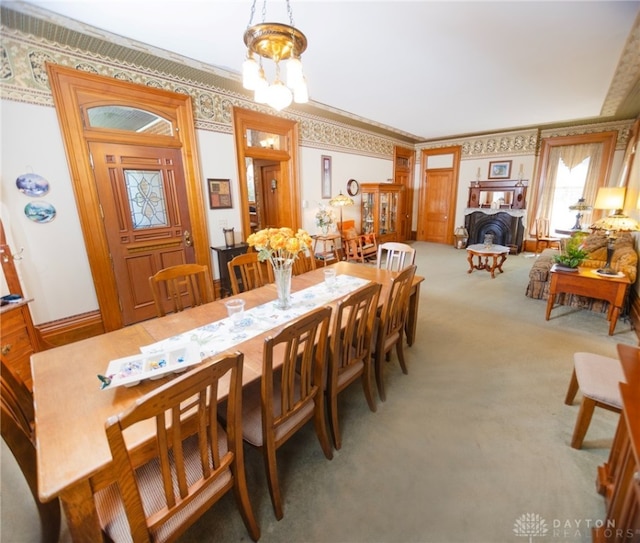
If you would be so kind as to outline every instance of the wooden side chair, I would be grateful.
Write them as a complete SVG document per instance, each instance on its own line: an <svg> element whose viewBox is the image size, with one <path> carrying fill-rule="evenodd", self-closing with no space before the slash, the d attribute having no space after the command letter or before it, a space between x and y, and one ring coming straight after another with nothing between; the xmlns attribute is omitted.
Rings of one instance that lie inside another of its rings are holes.
<svg viewBox="0 0 640 543"><path fill-rule="evenodd" d="M361 379L364 394L371 411L376 412L376 404L373 391L372 339L381 285L377 283L371 283L346 296L347 297L337 303L330 341L331 348L329 357L326 393L330 427L335 449L341 449L341 438L338 420L338 394L357 379Z"/></svg>
<svg viewBox="0 0 640 543"><path fill-rule="evenodd" d="M123 413L109 418L106 424L106 433L115 467L114 476L117 482L97 492L95 496L97 510L103 529L110 541L174 541L229 491L233 490L239 510L251 538L256 542L261 534L250 503L246 482L241 429L243 354L235 353L216 359L207 359L203 364L141 397ZM126 429L138 424L154 424L156 431L152 444L147 444L140 450L128 449L123 434ZM226 428L217 421L220 405L217 400L219 387L227 386L230 393L226 402Z"/></svg>
<svg viewBox="0 0 640 543"><path fill-rule="evenodd" d="M416 265L411 265L403 270L393 279L386 298L384 302L382 311L378 321L377 331L375 337L375 350L374 354L376 379L379 396L382 401L387 400L384 386L383 362L388 359L391 349L395 346L401 368L404 374L408 373L404 358L403 345L403 332L407 315L411 288L416 269Z"/></svg>
<svg viewBox="0 0 640 543"><path fill-rule="evenodd" d="M299 275L316 269L316 261L315 256L312 251L306 250L302 250L298 255L293 262L292 275Z"/></svg>
<svg viewBox="0 0 640 543"><path fill-rule="evenodd" d="M549 248L554 246L559 250L561 250L561 244L562 238L558 237L554 237L550 235L550 224L548 218L538 218L536 221L536 240L535 253L539 254L541 245L544 244L545 248Z"/></svg>
<svg viewBox="0 0 640 543"><path fill-rule="evenodd" d="M259 261L257 252L248 252L237 256L227 263L232 290L234 295L257 288L274 281L271 271L271 264L265 264Z"/></svg>
<svg viewBox="0 0 640 543"><path fill-rule="evenodd" d="M329 323L332 308L324 307L316 309L283 327L276 335L265 340L263 355L263 372L261 381L246 386L244 391L243 418L243 433L245 441L262 451L270 494L275 516L279 521L283 516L283 507L277 467L276 450L309 421L313 419L316 433L326 458L331 460L333 453L326 427L324 405L323 380L325 369Z"/></svg>
<svg viewBox="0 0 640 543"><path fill-rule="evenodd" d="M398 271L414 264L416 251L408 244L397 242L386 242L378 245L377 256L377 267L383 269Z"/></svg>
<svg viewBox="0 0 640 543"><path fill-rule="evenodd" d="M596 406L620 414L622 407L622 402L618 383L625 381L622 365L618 359L585 352L576 352L574 356L574 367L564 403L571 406L579 389L582 394L582 398L570 446L576 449L581 448Z"/></svg>
<svg viewBox="0 0 640 543"><path fill-rule="evenodd" d="M158 316L162 318L167 312L166 307L169 303L172 312L179 312L189 307L193 307L214 301L213 286L209 270L206 265L194 264L182 264L162 269L148 278Z"/></svg>
<svg viewBox="0 0 640 543"><path fill-rule="evenodd" d="M57 543L60 535L61 519L60 503L58 497L46 503L41 502L38 498L36 449L34 415L33 399L30 392L24 383L2 358L0 370L0 425L1 435L17 462L33 496L38 512L41 530L41 540L46 543Z"/></svg>

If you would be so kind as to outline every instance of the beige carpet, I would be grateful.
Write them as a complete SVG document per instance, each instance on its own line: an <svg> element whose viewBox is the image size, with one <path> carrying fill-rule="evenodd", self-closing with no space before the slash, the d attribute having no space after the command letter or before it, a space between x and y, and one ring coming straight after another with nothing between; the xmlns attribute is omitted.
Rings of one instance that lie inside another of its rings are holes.
<svg viewBox="0 0 640 543"><path fill-rule="evenodd" d="M518 520L527 513L544 522L536 540L573 543L591 541L589 526L605 517L604 502L595 490L596 468L607 459L618 416L597 409L582 450L571 449L569 443L579 404L565 406L563 401L571 371L573 352L584 350L615 357L616 342L638 344L629 323L619 319L615 335L609 338L606 316L567 308L554 309L550 322L544 320L545 302L524 297L528 272L534 260L524 255L510 256L494 280L484 271L467 272L466 251L447 246L416 242L418 274L425 277L421 292L417 343L406 351L410 375L402 375L394 357L386 367L387 401L374 413L369 412L359 384L352 386L340 400L343 447L330 462L325 459L310 426L279 450L279 470L285 505L284 519L278 522L273 515L260 454L247 447L250 492L262 532L262 542L435 542L463 542L492 543L529 541L525 534L514 532ZM37 541L37 526L28 494L16 489L20 481L4 453L2 461L2 543ZM219 542L250 541L230 496L217 505L182 539L191 542Z"/></svg>

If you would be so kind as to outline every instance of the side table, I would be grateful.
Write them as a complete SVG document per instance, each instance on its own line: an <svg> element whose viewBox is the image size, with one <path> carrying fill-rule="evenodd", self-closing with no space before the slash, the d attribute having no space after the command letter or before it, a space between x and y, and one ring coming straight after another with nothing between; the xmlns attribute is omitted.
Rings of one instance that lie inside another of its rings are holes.
<svg viewBox="0 0 640 543"><path fill-rule="evenodd" d="M496 269L503 273L502 266L505 261L510 251L509 247L498 245L485 246L484 244L474 244L467 247L468 259L470 267L467 273L472 273L474 269L487 271L491 273L491 278L495 278L495 271ZM475 266L472 259L477 256L477 263ZM489 261L490 257L492 260L491 264Z"/></svg>
<svg viewBox="0 0 640 543"><path fill-rule="evenodd" d="M327 262L332 263L335 261L339 260L339 253L341 234L337 233L336 234L316 235L311 236L314 241L313 251L315 258L323 263L323 267L327 265ZM321 251L318 251L318 247L319 241L322 245Z"/></svg>
<svg viewBox="0 0 640 543"><path fill-rule="evenodd" d="M626 274L619 277L598 275L595 269L581 267L574 271L563 271L554 264L550 271L550 285L546 311L546 320L549 320L551 311L554 305L557 294L567 293L605 300L609 303L607 318L609 322L609 335L613 334L620 312L623 306L630 281Z"/></svg>
<svg viewBox="0 0 640 543"><path fill-rule="evenodd" d="M219 271L220 275L220 290L221 298L232 294L231 286L227 263L232 260L236 256L246 253L249 247L247 243L242 242L231 247L222 246L218 247L211 247L211 249L217 253Z"/></svg>

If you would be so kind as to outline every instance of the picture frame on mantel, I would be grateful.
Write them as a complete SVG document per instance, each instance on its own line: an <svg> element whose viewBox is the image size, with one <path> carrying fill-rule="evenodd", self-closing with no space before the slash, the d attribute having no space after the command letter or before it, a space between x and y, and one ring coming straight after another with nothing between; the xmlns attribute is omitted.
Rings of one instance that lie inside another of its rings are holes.
<svg viewBox="0 0 640 543"><path fill-rule="evenodd" d="M230 187L230 179L207 179L207 181L209 192L209 197L210 209L225 209L232 208L231 192Z"/></svg>
<svg viewBox="0 0 640 543"><path fill-rule="evenodd" d="M509 179L511 174L512 160L506 161L493 161L489 162L488 179Z"/></svg>

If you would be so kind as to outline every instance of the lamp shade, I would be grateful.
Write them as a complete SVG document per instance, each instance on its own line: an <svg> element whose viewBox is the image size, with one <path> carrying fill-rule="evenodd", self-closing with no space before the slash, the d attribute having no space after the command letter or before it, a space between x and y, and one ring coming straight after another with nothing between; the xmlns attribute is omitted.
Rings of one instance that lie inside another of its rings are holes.
<svg viewBox="0 0 640 543"><path fill-rule="evenodd" d="M624 206L624 202L626 189L623 187L602 187L598 189L596 200L594 206L595 209L613 210L622 210Z"/></svg>
<svg viewBox="0 0 640 543"><path fill-rule="evenodd" d="M332 206L341 207L346 206L350 206L354 205L353 199L346 195L343 195L340 191L340 194L336 196L329 201L329 205Z"/></svg>

